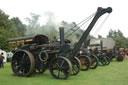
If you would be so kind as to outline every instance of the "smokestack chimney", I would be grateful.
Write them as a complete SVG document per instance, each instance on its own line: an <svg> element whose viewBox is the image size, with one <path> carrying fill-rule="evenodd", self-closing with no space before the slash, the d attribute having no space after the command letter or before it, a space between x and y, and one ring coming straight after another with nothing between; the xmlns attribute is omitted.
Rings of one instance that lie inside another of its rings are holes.
<svg viewBox="0 0 128 85"><path fill-rule="evenodd" d="M60 44L63 45L64 43L64 27L59 27L60 37Z"/></svg>

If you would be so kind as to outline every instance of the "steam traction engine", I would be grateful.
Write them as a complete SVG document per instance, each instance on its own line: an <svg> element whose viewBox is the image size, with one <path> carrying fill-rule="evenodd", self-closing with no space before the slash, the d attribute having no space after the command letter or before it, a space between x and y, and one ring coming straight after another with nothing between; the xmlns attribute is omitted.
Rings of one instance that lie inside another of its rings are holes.
<svg viewBox="0 0 128 85"><path fill-rule="evenodd" d="M64 39L64 29L62 28L60 28L60 41L55 40L57 39L49 40L47 36L42 35L32 36L34 37L29 37L15 38L8 40L8 43L24 43L24 46L20 48L19 48L15 51L13 56L12 58L11 65L13 73L18 76L28 76L35 72L43 73L44 72L48 69L53 77L57 79L67 79L71 74L74 75L78 74L80 70L81 64L78 58L76 57L75 57L79 51L83 43L87 37L89 33L95 24L99 17L106 13L110 13L112 12L112 8L109 7L105 9L101 8L98 8L96 13L92 21L85 32L84 32L82 36L78 42L72 50L70 47L70 45L68 45L69 41Z"/></svg>
<svg viewBox="0 0 128 85"><path fill-rule="evenodd" d="M75 75L80 71L80 64L81 66L79 59L77 57L73 57L71 61L67 58L67 56L71 51L70 46L67 44L71 42L68 40L64 40L64 29L62 28L60 28L60 42L55 39L51 40L49 40L47 36L43 35L39 35L31 37L14 38L9 40L8 39L8 43L24 43L24 46L18 49L16 49L12 58L12 62L11 63L12 69L15 75L20 76L28 76L32 73L35 72L42 73L49 69L52 76L57 79L67 79L70 74Z"/></svg>

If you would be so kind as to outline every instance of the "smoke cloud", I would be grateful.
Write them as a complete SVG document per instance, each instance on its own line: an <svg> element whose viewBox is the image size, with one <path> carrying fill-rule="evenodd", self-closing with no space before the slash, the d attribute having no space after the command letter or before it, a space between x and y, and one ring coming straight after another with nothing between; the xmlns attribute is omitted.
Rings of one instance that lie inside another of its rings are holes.
<svg viewBox="0 0 128 85"><path fill-rule="evenodd" d="M79 28L75 22L69 23L64 21L60 22L56 22L56 19L54 13L50 12L47 12L43 15L45 15L46 18L47 16L46 23L44 25L40 25L39 21L41 16L36 14L31 13L33 14L31 14L31 18L26 18L26 20L28 23L27 27L27 31L25 32L26 36L32 36L42 34L48 36L49 38L53 38L55 35L59 40L59 29L58 31L59 26L63 26L65 29L64 28L65 32L69 31L67 32L69 33L65 33L65 38L71 40L73 43L78 41L79 39L79 38L83 32L83 30L79 29L79 30L72 34L73 31L69 29L73 28L73 30L75 30ZM69 35L71 36L66 36Z"/></svg>

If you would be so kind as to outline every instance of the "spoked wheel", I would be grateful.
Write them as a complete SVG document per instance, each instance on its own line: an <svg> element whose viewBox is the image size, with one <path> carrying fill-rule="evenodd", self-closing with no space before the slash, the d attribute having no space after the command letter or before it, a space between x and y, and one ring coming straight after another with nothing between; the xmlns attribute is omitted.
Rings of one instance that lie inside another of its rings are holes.
<svg viewBox="0 0 128 85"><path fill-rule="evenodd" d="M110 59L110 58L106 56L107 57L105 57L107 61L106 65L109 65L111 60Z"/></svg>
<svg viewBox="0 0 128 85"><path fill-rule="evenodd" d="M97 63L101 66L105 66L107 62L106 58L104 57L99 57L99 63Z"/></svg>
<svg viewBox="0 0 128 85"><path fill-rule="evenodd" d="M35 62L34 57L29 51L25 50L21 50L19 51L18 51L13 55L11 63L12 70L14 74L21 77L25 77L30 75L34 70L35 66Z"/></svg>
<svg viewBox="0 0 128 85"><path fill-rule="evenodd" d="M54 78L59 79L67 79L70 75L72 71L72 65L70 61L68 61L70 60L65 57L57 57L59 58L54 58L51 62L49 68L51 74Z"/></svg>
<svg viewBox="0 0 128 85"><path fill-rule="evenodd" d="M81 66L80 60L76 57L74 57L72 61L71 59L72 67L72 75L76 75L80 72Z"/></svg>
<svg viewBox="0 0 128 85"><path fill-rule="evenodd" d="M78 57L81 63L81 71L86 71L90 68L91 62L90 58L84 55L82 55Z"/></svg>
<svg viewBox="0 0 128 85"><path fill-rule="evenodd" d="M90 55L91 63L90 69L94 69L97 68L98 64L98 58L94 55Z"/></svg>

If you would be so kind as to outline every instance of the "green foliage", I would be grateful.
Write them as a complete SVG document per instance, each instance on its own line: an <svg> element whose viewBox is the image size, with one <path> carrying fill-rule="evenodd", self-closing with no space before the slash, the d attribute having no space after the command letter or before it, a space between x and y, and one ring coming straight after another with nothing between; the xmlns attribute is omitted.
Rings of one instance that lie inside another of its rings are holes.
<svg viewBox="0 0 128 85"><path fill-rule="evenodd" d="M21 35L22 36L24 36L24 34L26 30L26 25L23 24L18 17L14 17L10 20L13 21L14 25L15 23L17 33Z"/></svg>
<svg viewBox="0 0 128 85"><path fill-rule="evenodd" d="M17 31L16 30L16 28L13 22L9 19L9 15L5 14L1 9L0 11L0 28L3 28L13 32Z"/></svg>
<svg viewBox="0 0 128 85"><path fill-rule="evenodd" d="M14 37L18 36L16 29L16 27L14 23L12 23L14 22L10 20L8 15L6 14L1 10L0 11L0 49L2 49L8 51L12 49L12 46L7 43L8 39Z"/></svg>
<svg viewBox="0 0 128 85"><path fill-rule="evenodd" d="M96 39L96 37L94 37L94 36L89 34L88 37L88 39Z"/></svg>
<svg viewBox="0 0 128 85"><path fill-rule="evenodd" d="M12 33L14 32L11 32L6 29L0 28L0 49L2 49L8 51L9 51L13 49L13 46L7 43L8 39L10 39L10 38L18 36L19 35Z"/></svg>
<svg viewBox="0 0 128 85"><path fill-rule="evenodd" d="M124 37L123 33L119 30L115 31L117 30L112 30L112 28L109 32L108 36L106 37L110 37L114 39L116 43L116 47L121 48L128 48L128 42L127 44L128 40L126 37Z"/></svg>
<svg viewBox="0 0 128 85"><path fill-rule="evenodd" d="M121 38L125 38L123 34L120 30L114 30L110 29L110 30L107 37L115 38L120 37Z"/></svg>
<svg viewBox="0 0 128 85"><path fill-rule="evenodd" d="M98 35L98 39L104 38L100 35Z"/></svg>

